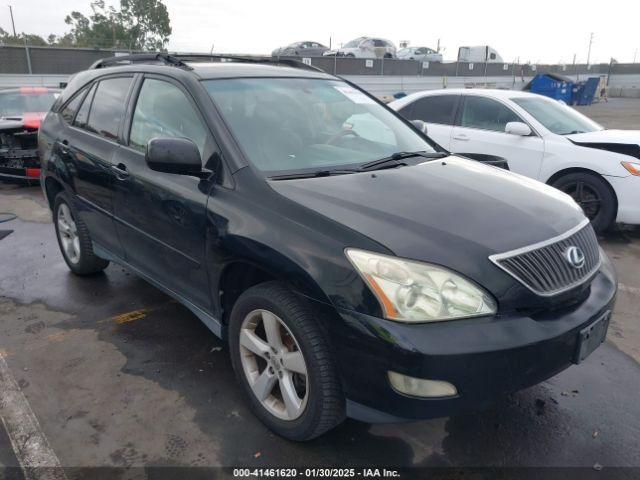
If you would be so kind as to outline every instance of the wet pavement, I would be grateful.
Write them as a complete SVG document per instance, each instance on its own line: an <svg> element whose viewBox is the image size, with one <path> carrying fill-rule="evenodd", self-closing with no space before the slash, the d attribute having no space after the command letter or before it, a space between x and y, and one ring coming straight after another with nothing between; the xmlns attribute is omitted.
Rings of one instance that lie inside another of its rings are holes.
<svg viewBox="0 0 640 480"><path fill-rule="evenodd" d="M634 231L609 235L602 243L618 267L622 286L607 341L581 365L572 367L547 382L502 399L488 410L477 414L398 425L369 425L349 420L335 430L311 443L296 444L272 435L248 410L232 372L226 347L186 309L138 277L113 264L103 274L83 279L70 274L60 254L40 189L0 185L0 211L19 211L19 218L0 225L0 230L15 230L0 242L0 349L61 463L66 466L269 466L305 465L328 466L571 466L640 467L640 364L640 327L640 232ZM16 464L8 443L0 431L0 465Z"/></svg>

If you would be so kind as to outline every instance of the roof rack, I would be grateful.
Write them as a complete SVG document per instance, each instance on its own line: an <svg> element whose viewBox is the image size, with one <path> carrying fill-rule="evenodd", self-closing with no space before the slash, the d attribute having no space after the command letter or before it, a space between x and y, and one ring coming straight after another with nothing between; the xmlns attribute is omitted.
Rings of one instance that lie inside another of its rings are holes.
<svg viewBox="0 0 640 480"><path fill-rule="evenodd" d="M186 64L174 56L164 53L141 53L139 54L134 54L110 57L98 60L91 65L89 69L105 68L105 67L139 63L150 63L157 62L166 65L184 68L188 68Z"/></svg>
<svg viewBox="0 0 640 480"><path fill-rule="evenodd" d="M234 55L214 54L178 54L156 53L142 53L136 54L117 56L101 59L93 63L89 69L94 69L138 63L160 63L169 66L173 66L186 69L193 69L185 61L193 62L206 61L230 62L283 65L295 68L305 69L325 73L321 69L294 59L275 57L258 57Z"/></svg>

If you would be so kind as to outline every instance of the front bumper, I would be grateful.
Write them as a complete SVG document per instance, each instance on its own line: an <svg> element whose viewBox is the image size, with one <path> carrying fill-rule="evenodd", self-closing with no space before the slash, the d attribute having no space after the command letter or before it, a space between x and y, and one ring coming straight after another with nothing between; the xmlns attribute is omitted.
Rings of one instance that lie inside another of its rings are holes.
<svg viewBox="0 0 640 480"><path fill-rule="evenodd" d="M617 177L607 176L606 178L613 188L616 194L618 202L618 210L616 222L634 225L640 225L640 177L631 175L626 177Z"/></svg>
<svg viewBox="0 0 640 480"><path fill-rule="evenodd" d="M585 300L573 306L531 315L515 312L490 317L425 324L403 324L344 310L339 311L342 321L330 322L330 334L343 382L349 416L368 422L378 422L441 417L481 409L492 403L497 396L536 384L569 367L575 360L580 330L613 309L617 287L616 275L606 255L601 270L592 281ZM413 377L446 381L456 386L458 394L452 397L438 398L419 398L406 396L393 390L388 380L389 370Z"/></svg>

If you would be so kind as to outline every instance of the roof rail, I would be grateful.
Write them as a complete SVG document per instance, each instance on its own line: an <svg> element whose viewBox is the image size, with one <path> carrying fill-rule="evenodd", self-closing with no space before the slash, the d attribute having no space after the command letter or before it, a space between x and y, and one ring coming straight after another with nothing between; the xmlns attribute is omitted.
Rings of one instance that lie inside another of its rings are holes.
<svg viewBox="0 0 640 480"><path fill-rule="evenodd" d="M143 63L153 63L157 62L169 66L173 66L186 69L192 69L184 62L213 61L225 62L224 61L244 63L261 63L277 65L285 65L290 67L311 70L325 73L321 69L294 59L274 57L258 57L234 55L214 54L178 54L156 53L141 53L137 54L118 56L101 59L92 64L88 69L95 69L126 64Z"/></svg>
<svg viewBox="0 0 640 480"><path fill-rule="evenodd" d="M91 65L88 69L94 69L103 68L111 66L116 66L124 64L145 63L158 62L166 65L184 68L190 68L183 62L174 56L164 53L140 53L138 54L134 54L110 57L98 60Z"/></svg>
<svg viewBox="0 0 640 480"><path fill-rule="evenodd" d="M295 68L305 69L325 73L322 69L305 63L295 59L275 57L238 55L226 54L174 54L173 56L179 59L189 61L211 61L209 60L226 61L244 63L262 63L278 65L283 65Z"/></svg>

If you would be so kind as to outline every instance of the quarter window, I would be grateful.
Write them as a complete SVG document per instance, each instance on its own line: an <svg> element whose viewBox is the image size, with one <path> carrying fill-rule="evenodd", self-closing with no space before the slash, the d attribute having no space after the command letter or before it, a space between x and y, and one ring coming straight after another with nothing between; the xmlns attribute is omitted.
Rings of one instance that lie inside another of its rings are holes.
<svg viewBox="0 0 640 480"><path fill-rule="evenodd" d="M73 122L73 125L85 129L89 115L90 110L93 96L94 96L97 84L94 84L89 92L85 97L81 106Z"/></svg>
<svg viewBox="0 0 640 480"><path fill-rule="evenodd" d="M460 126L465 127L504 132L507 123L512 122L522 122L522 119L510 109L499 102L489 98L477 96L466 96L464 102L463 109L460 121Z"/></svg>
<svg viewBox="0 0 640 480"><path fill-rule="evenodd" d="M134 148L144 151L149 140L153 138L186 138L192 140L197 146L202 157L207 137L207 130L196 111L184 93L177 87L170 83L154 79L145 79L138 98L132 122L129 144Z"/></svg>
<svg viewBox="0 0 640 480"><path fill-rule="evenodd" d="M69 102L66 105L61 111L60 113L64 121L69 124L72 122L81 104L84 95L87 89L83 89Z"/></svg>
<svg viewBox="0 0 640 480"><path fill-rule="evenodd" d="M121 77L117 78L111 78L100 81L95 94L86 128L88 130L98 134L108 139L115 140L118 136L118 128L123 117L126 105L126 98L132 81L132 77Z"/></svg>
<svg viewBox="0 0 640 480"><path fill-rule="evenodd" d="M409 120L421 120L428 123L451 125L453 124L459 96L455 95L440 95L436 96L430 96L421 98L417 100L411 105L411 109L407 113ZM400 112L404 115L404 110Z"/></svg>

